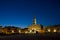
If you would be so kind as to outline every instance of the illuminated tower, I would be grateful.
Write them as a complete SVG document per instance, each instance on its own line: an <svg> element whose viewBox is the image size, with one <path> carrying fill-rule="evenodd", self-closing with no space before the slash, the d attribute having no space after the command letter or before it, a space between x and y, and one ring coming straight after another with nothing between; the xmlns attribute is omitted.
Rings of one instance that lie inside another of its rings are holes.
<svg viewBox="0 0 60 40"><path fill-rule="evenodd" d="M34 17L33 20L33 24L36 25L36 17Z"/></svg>

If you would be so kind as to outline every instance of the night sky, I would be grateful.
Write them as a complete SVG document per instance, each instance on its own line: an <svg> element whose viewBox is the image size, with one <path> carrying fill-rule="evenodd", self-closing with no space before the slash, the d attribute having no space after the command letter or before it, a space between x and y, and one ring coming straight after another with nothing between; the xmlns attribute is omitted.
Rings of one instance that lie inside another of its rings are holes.
<svg viewBox="0 0 60 40"><path fill-rule="evenodd" d="M36 16L37 22L37 24L42 24L44 26L49 25L53 25L58 24L56 25L60 24L60 1L58 0L0 0L0 25L5 26L6 25L10 25L22 27L27 27L27 26L32 24L33 17Z"/></svg>

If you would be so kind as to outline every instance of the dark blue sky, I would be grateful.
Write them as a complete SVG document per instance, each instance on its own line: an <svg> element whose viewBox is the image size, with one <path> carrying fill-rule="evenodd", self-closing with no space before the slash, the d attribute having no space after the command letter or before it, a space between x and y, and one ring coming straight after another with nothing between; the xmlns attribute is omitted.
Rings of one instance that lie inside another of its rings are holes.
<svg viewBox="0 0 60 40"><path fill-rule="evenodd" d="M16 26L25 27L32 24L32 20L34 16L35 14L37 19L37 24L41 24L45 26L47 25L60 24L60 1L58 0L0 0L0 25L4 26L5 25L12 25Z"/></svg>

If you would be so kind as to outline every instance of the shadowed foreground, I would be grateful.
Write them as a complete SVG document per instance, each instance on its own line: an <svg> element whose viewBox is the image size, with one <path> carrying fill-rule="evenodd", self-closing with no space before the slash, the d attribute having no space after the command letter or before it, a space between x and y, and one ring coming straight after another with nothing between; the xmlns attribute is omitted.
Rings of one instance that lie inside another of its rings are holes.
<svg viewBox="0 0 60 40"><path fill-rule="evenodd" d="M16 34L14 35L9 35L5 36L7 35L3 36L0 36L0 40L60 40L60 34Z"/></svg>

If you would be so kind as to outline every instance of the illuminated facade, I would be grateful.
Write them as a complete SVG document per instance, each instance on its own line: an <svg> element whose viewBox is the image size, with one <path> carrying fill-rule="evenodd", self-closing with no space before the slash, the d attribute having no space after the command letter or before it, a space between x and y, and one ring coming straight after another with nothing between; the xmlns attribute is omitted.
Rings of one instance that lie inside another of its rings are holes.
<svg viewBox="0 0 60 40"><path fill-rule="evenodd" d="M33 31L34 29L34 33L36 30L37 32L41 32L41 29L42 25L37 24L36 19L34 16L33 20L33 24L29 26L28 25L28 30Z"/></svg>
<svg viewBox="0 0 60 40"><path fill-rule="evenodd" d="M16 33L20 33L18 34L23 33L38 33L36 32L41 33L48 33L46 32L51 33L60 33L60 25L47 26L43 27L43 25L39 24L37 24L36 20L36 16L35 18L34 16L33 21L32 25L31 25L26 28L22 29L23 28L18 28L13 26L9 26L2 28L2 26L0 26L0 33L11 34Z"/></svg>
<svg viewBox="0 0 60 40"><path fill-rule="evenodd" d="M57 33L55 32L59 33L60 29L60 25L52 25L54 26L49 26L45 27L45 31L48 32L53 33L53 32Z"/></svg>

